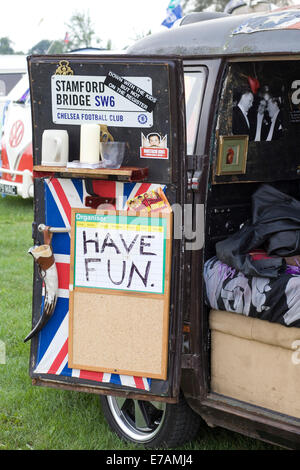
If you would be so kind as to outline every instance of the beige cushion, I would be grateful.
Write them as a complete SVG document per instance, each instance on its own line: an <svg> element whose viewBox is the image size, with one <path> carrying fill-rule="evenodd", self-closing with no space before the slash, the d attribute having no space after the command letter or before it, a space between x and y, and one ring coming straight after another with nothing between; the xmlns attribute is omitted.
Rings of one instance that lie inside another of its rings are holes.
<svg viewBox="0 0 300 470"><path fill-rule="evenodd" d="M212 310L210 314L211 342L211 390L217 393L288 415L300 418L300 400L299 396L300 384L300 354L296 351L294 342L298 340L300 346L300 328L291 328L261 320L227 312Z"/></svg>
<svg viewBox="0 0 300 470"><path fill-rule="evenodd" d="M292 327L287 327L283 325L241 315L225 311L211 310L210 315L210 328L227 334L261 342L272 345L278 346L289 349L294 349L292 346L293 342L300 339L300 328Z"/></svg>

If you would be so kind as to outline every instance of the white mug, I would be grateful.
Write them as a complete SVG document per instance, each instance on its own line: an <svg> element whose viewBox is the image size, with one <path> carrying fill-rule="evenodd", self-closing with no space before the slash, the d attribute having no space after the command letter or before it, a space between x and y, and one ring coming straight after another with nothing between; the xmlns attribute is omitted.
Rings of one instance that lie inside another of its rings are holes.
<svg viewBox="0 0 300 470"><path fill-rule="evenodd" d="M46 129L48 130L44 130L42 137L42 165L49 166L66 166L68 161L69 151L69 140L68 131L64 130Z"/></svg>

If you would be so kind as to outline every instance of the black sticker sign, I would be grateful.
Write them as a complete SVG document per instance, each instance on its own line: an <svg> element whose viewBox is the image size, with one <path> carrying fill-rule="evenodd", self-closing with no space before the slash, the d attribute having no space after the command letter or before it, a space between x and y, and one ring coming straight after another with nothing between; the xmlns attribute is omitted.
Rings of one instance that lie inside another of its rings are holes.
<svg viewBox="0 0 300 470"><path fill-rule="evenodd" d="M156 98L146 91L142 89L126 79L111 71L110 71L105 79L104 84L111 89L122 96L138 106L145 111L149 113L153 111L155 106L157 102L157 98Z"/></svg>

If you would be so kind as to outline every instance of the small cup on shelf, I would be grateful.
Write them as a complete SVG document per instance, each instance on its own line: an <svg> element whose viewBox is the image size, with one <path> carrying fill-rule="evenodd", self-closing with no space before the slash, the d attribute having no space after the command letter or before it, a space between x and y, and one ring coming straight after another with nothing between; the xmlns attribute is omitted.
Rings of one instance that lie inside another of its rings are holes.
<svg viewBox="0 0 300 470"><path fill-rule="evenodd" d="M124 158L125 150L125 142L101 142L100 146L101 150L101 154L103 165L103 167L108 168L116 169L120 168Z"/></svg>

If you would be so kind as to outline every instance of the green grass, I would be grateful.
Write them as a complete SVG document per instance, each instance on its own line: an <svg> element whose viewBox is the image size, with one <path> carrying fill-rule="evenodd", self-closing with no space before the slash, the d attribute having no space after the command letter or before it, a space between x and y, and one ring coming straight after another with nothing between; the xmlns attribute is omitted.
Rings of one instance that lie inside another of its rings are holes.
<svg viewBox="0 0 300 470"><path fill-rule="evenodd" d="M11 197L0 198L0 340L6 344L6 364L0 364L0 450L32 449L37 450L125 450L139 449L134 445L128 445L122 442L110 431L102 414L99 399L96 395L58 390L32 386L28 372L29 366L30 344L22 342L31 327L32 263L32 259L27 253L28 248L32 245L31 226L33 216L32 201ZM246 450L273 449L270 445L218 428L212 429L204 425L195 441L179 448L187 450Z"/></svg>

